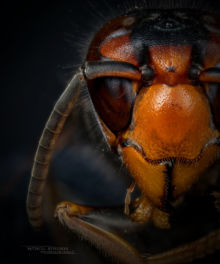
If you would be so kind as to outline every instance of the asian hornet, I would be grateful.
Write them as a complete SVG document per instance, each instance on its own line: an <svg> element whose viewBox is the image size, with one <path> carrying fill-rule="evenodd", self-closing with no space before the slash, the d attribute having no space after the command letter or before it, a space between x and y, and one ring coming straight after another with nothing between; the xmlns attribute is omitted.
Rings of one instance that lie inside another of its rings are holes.
<svg viewBox="0 0 220 264"><path fill-rule="evenodd" d="M107 145L115 154L119 156L133 178L133 184L128 189L125 201L125 212L135 222L146 222L150 220L159 228L167 230L170 226L169 215L177 203L192 186L200 179L200 175L219 159L220 153L220 16L216 14L210 14L201 10L178 8L147 9L141 8L129 12L106 23L95 35L88 49L86 60L75 75L57 102L47 122L39 142L32 171L27 202L28 213L31 224L36 227L41 225L41 208L42 197L51 158L56 142L63 129L64 123L71 112L82 89L88 89L97 123ZM79 218L95 210L91 207L80 205L69 202L60 202L56 209L56 217L68 227L94 243L97 247L107 249L111 254L124 263L143 263L144 261L138 254L127 242L107 231L94 226ZM219 248L220 233L218 229L217 231L189 246L158 257L147 258L146 263L155 263L156 259L164 261L169 259L168 263L174 263L179 251L184 261L195 258L206 250ZM136 183L142 195L133 202L133 213L129 211L130 197ZM193 253L195 246L200 248L199 253Z"/></svg>

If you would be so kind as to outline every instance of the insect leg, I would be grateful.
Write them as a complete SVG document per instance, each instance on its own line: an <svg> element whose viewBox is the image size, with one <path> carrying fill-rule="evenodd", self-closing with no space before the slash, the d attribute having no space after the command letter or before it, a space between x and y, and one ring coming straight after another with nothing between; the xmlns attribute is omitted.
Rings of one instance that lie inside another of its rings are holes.
<svg viewBox="0 0 220 264"><path fill-rule="evenodd" d="M94 209L88 207L74 204L70 202L62 202L58 204L55 213L55 215L61 223L68 227L68 229L81 236L82 238L87 240L96 247L101 250L106 254L114 258L121 263L128 264L143 264L143 260L136 250L124 240L116 235L99 227L81 219L80 217Z"/></svg>
<svg viewBox="0 0 220 264"><path fill-rule="evenodd" d="M131 200L131 195L134 190L136 184L134 183L136 182L132 182L132 183L128 189L127 190L125 198L124 213L127 215L131 214L130 213L129 204L130 206Z"/></svg>
<svg viewBox="0 0 220 264"><path fill-rule="evenodd" d="M207 255L207 254L211 254L215 251L220 249L220 229L218 229L203 237L202 238L195 241L176 248L166 252L160 254L156 254L147 258L144 263L147 264L161 264L159 263L168 264L174 264L187 263L192 261L198 258L201 258Z"/></svg>
<svg viewBox="0 0 220 264"><path fill-rule="evenodd" d="M70 202L62 202L58 204L55 213L55 217L57 217L59 221L69 229L83 238L87 240L100 250L116 259L121 263L128 264L132 263L135 264L143 263L148 264L177 264L186 263L202 257L206 255L211 254L220 249L220 228L203 237L195 241L178 247L168 251L152 255L146 258L142 258L140 254L130 245L127 242L116 235L107 231L80 218L81 217L93 210L93 208L74 204Z"/></svg>
<svg viewBox="0 0 220 264"><path fill-rule="evenodd" d="M80 70L73 78L56 103L53 110L50 115L43 131L41 138L40 138L34 160L28 192L27 201L27 211L30 223L35 227L40 227L42 224L41 208L42 200L42 195L45 185L47 177L49 166L54 148L57 140L59 136L62 131L64 124L72 109L78 97L81 90L85 83L85 80Z"/></svg>

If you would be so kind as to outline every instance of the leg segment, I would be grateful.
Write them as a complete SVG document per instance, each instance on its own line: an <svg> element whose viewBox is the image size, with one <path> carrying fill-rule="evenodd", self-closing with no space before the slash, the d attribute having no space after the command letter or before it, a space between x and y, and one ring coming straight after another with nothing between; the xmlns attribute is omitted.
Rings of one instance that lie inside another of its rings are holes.
<svg viewBox="0 0 220 264"><path fill-rule="evenodd" d="M93 210L93 208L79 205L68 202L62 202L58 204L55 213L55 217L64 225L84 239L88 241L98 249L104 253L112 257L122 264L171 264L175 264L188 263L196 259L201 258L209 254L211 254L220 249L220 228L195 241L164 252L155 254L144 258L141 253L136 251L130 244L116 235L109 232L80 218Z"/></svg>
<svg viewBox="0 0 220 264"><path fill-rule="evenodd" d="M130 211L129 206L131 202L131 195L134 190L135 186L135 182L133 182L127 190L125 198L124 211L125 214L128 215L130 214Z"/></svg>
<svg viewBox="0 0 220 264"><path fill-rule="evenodd" d="M220 250L220 229L218 229L205 236L200 239L188 244L178 247L166 252L158 254L156 254L152 256L147 258L144 263L149 264L175 264L188 263L196 259L201 258L209 254L213 254L216 250Z"/></svg>
<svg viewBox="0 0 220 264"><path fill-rule="evenodd" d="M139 264L144 263L137 251L130 245L127 242L116 235L97 226L83 220L79 218L93 209L90 207L78 205L70 202L62 202L58 204L55 213L55 217L57 217L59 221L70 229L70 230L79 235L84 239L88 240L92 244L99 249L110 256L114 258L121 263L132 264Z"/></svg>

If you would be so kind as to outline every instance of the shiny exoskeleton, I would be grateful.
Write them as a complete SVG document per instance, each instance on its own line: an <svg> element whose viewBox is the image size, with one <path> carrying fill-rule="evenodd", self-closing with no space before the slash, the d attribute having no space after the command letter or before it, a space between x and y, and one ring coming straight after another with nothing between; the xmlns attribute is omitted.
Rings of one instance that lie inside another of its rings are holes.
<svg viewBox="0 0 220 264"><path fill-rule="evenodd" d="M219 18L193 11L167 10L162 11L152 10L146 10L118 18L102 28L93 41L88 53L87 61L117 61L126 62L133 65L141 71L141 80L133 80L119 76L99 78L89 82L88 86L91 96L104 128L110 145L119 152L143 194L149 200L148 207L156 207L166 211L172 203L179 197L198 179L199 175L219 157L219 150L219 88L217 84L211 84L210 76L205 82L202 81L209 68L216 67L220 60L220 36L217 32L219 24Z"/></svg>
<svg viewBox="0 0 220 264"><path fill-rule="evenodd" d="M108 145L122 160L142 193L141 197L135 201L135 209L130 216L135 222L145 222L151 219L158 228L170 228L169 217L170 210L192 185L199 180L200 175L219 159L220 153L220 17L197 10L177 9L147 10L141 9L112 20L102 27L95 36L88 50L87 60L74 77L58 101L46 125L37 150L33 167L27 206L31 223L35 226L41 225L41 216L40 209L43 190L54 146L63 126L73 107L81 89L88 89L95 111L96 117L100 130ZM90 212L93 208L74 204L69 202L62 202L57 206L56 216L70 228L84 236L100 248L103 239L108 242L111 237L113 245L111 253L125 263L141 263L140 257L128 245L106 231L95 230L95 228L79 219L78 216ZM212 237L212 248L219 248L219 230ZM197 242L202 251L210 237ZM126 197L126 213L129 214L129 197ZM114 248L121 247L121 254ZM134 184L128 193L132 192ZM123 250L127 250L126 257Z"/></svg>

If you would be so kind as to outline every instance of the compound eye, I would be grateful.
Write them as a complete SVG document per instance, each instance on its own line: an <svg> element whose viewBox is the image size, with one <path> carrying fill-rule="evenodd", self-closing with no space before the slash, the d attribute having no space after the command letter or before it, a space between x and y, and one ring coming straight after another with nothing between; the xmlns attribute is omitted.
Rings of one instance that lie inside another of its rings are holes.
<svg viewBox="0 0 220 264"><path fill-rule="evenodd" d="M104 78L99 78L93 81L89 85L89 89L93 102L98 113L100 117L109 128L114 132L118 132L125 128L129 125L131 113L132 105L134 100L135 94L132 90L132 81L127 79L122 78L110 77L102 77Z"/></svg>

